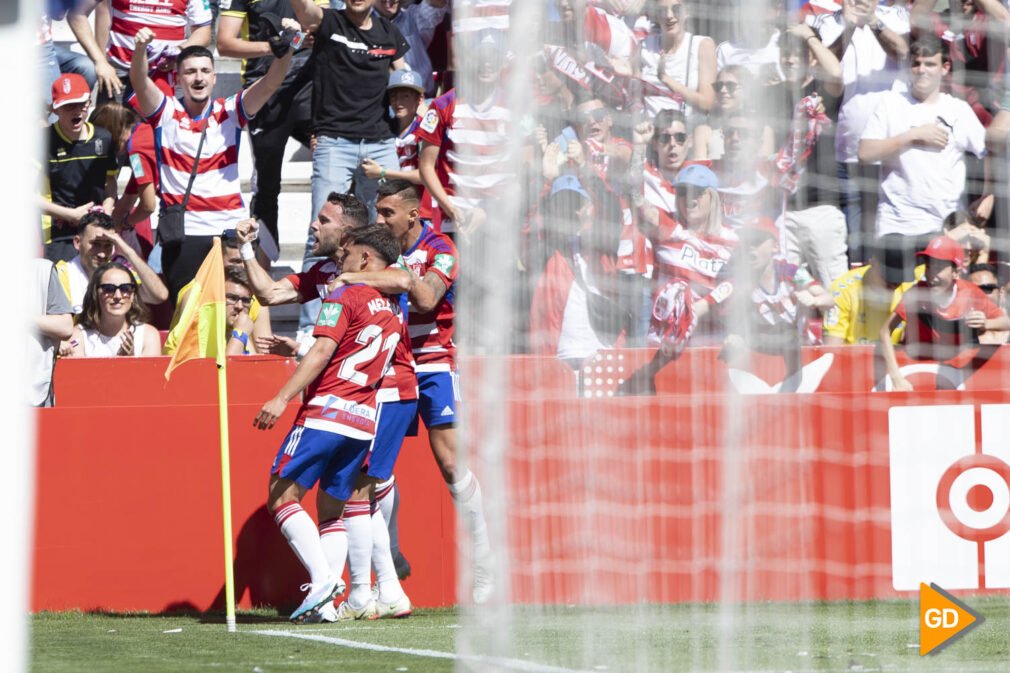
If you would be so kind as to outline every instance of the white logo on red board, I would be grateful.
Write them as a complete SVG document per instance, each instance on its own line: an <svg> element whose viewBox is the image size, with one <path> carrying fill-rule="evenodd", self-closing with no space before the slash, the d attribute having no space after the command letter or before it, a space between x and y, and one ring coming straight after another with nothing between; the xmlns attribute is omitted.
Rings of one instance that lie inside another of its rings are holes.
<svg viewBox="0 0 1010 673"><path fill-rule="evenodd" d="M889 410L892 583L896 590L918 590L920 582L933 582L950 589L1010 588L1010 489L1010 443L1004 441L1010 431L1010 405L989 404L978 407L970 405L894 407Z"/></svg>

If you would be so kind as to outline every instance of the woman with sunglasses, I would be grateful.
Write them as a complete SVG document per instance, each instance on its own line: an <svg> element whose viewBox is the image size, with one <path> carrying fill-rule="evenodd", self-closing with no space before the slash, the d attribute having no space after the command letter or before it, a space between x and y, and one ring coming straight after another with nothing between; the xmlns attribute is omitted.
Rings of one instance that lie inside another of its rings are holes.
<svg viewBox="0 0 1010 673"><path fill-rule="evenodd" d="M698 124L693 130L693 146L691 159L697 161L721 159L725 151L725 144L722 129L724 121L731 113L748 105L753 105L757 94L751 84L754 77L744 67L731 65L720 70L713 86L716 98L714 106L706 122ZM774 130L766 124L763 128L760 151L762 156L770 156L774 150Z"/></svg>
<svg viewBox="0 0 1010 673"><path fill-rule="evenodd" d="M654 240L661 241L668 237L676 227L678 221L675 183L679 172L688 158L692 142L684 114L674 110L663 110L657 114L652 123L645 122L636 127L634 137L638 151L647 148L643 169L643 194L642 217L652 230L650 234Z"/></svg>
<svg viewBox="0 0 1010 673"><path fill-rule="evenodd" d="M716 75L716 50L714 41L707 36L695 35L687 31L686 24L689 17L686 4L681 0L656 0L651 19L652 23L658 30L647 37L640 50L641 72L645 107L650 116L667 109L678 110L689 118L707 113L713 108L716 98L712 85Z"/></svg>
<svg viewBox="0 0 1010 673"><path fill-rule="evenodd" d="M89 283L78 324L74 329L72 357L160 356L160 338L157 330L146 322L149 315L147 308L137 297L137 284L131 271L121 263L109 262L97 268Z"/></svg>

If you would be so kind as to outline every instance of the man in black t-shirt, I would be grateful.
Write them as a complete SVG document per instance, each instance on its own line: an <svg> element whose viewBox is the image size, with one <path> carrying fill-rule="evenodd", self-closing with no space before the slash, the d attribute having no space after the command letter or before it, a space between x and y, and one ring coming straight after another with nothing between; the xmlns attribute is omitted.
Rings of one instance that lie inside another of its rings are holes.
<svg viewBox="0 0 1010 673"><path fill-rule="evenodd" d="M409 47L401 33L391 22L372 11L374 0L349 0L343 10L322 9L311 0L290 0L301 26L317 26L313 50L312 128L317 142L313 155L312 196L312 213L318 212L330 192L347 193L353 183L355 196L369 207L370 219L375 219L374 205L378 181L367 177L360 166L368 158L388 170L399 170L394 135L387 113L388 103L386 89L390 70L406 68L404 57ZM312 326L319 311L319 301L303 304L299 328ZM302 270L307 270L319 259L312 257L313 235L309 230Z"/></svg>
<svg viewBox="0 0 1010 673"><path fill-rule="evenodd" d="M117 195L116 180L118 165L115 154L115 145L109 132L86 121L89 113L91 92L84 78L77 74L63 74L52 85L52 109L57 121L50 126L48 133L47 185L41 207L43 214L51 223L43 225L46 258L54 262L70 260L77 254L73 244L80 219L93 207L103 207L110 213Z"/></svg>
<svg viewBox="0 0 1010 673"><path fill-rule="evenodd" d="M312 69L309 63L311 52L308 44L296 51L290 68L280 88L249 123L256 173L256 191L250 207L252 216L262 221L276 242L278 238L278 199L280 191L284 153L288 138L293 137L308 148L312 132L311 123ZM269 37L276 32L275 20L289 26L297 22L290 0L222 0L217 37L218 54L243 59L242 84L246 88L263 76L274 59ZM316 4L326 4L325 0L315 0Z"/></svg>

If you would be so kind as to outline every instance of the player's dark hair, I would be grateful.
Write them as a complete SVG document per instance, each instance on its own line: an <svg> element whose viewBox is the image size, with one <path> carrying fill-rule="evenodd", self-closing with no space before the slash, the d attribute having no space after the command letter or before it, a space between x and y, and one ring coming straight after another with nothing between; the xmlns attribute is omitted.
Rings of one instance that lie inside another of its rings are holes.
<svg viewBox="0 0 1010 673"><path fill-rule="evenodd" d="M390 179L380 184L377 190L377 200L390 196L397 196L402 200L413 203L419 203L419 195L415 185L404 179Z"/></svg>
<svg viewBox="0 0 1010 673"><path fill-rule="evenodd" d="M367 225L369 222L369 215L367 206L354 196L349 194L343 194L331 191L327 197L327 201L332 204L340 206L342 210L342 216L347 220L347 224L352 227Z"/></svg>
<svg viewBox="0 0 1010 673"><path fill-rule="evenodd" d="M99 285L102 284L104 275L113 268L126 272L132 283L137 284L136 278L131 270L123 264L118 262L108 262L97 268L90 280L83 301L82 312L78 319L78 323L84 327L96 330L100 322L102 304L99 298ZM139 293L135 291L132 297L131 307L126 314L125 318L128 325L136 325L148 322L149 312L146 306L139 297Z"/></svg>
<svg viewBox="0 0 1010 673"><path fill-rule="evenodd" d="M115 228L111 216L101 211L87 212L80 220L78 231L82 233L86 227L93 226L107 230L114 230Z"/></svg>
<svg viewBox="0 0 1010 673"><path fill-rule="evenodd" d="M181 50L176 59L176 66L177 70L181 70L183 66L184 61L190 58L197 58L204 57L209 58L214 64L214 55L208 48L198 45L191 45Z"/></svg>
<svg viewBox="0 0 1010 673"><path fill-rule="evenodd" d="M916 57L923 58L931 57L937 54L942 54L942 63L950 63L950 58L949 53L942 40L932 33L922 33L911 44L909 48L909 62L912 63Z"/></svg>
<svg viewBox="0 0 1010 673"><path fill-rule="evenodd" d="M225 268L225 278L226 282L231 282L247 288L252 292L252 288L248 276L243 267L229 266Z"/></svg>
<svg viewBox="0 0 1010 673"><path fill-rule="evenodd" d="M346 231L342 240L342 245L362 245L372 249L389 265L395 263L401 254L401 247L391 232L387 227L376 225L366 225L352 228Z"/></svg>

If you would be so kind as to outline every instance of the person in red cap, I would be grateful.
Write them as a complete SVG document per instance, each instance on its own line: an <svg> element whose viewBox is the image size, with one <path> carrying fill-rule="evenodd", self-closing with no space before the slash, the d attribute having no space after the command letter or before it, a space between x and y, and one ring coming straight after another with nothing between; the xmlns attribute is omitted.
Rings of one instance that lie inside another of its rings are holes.
<svg viewBox="0 0 1010 673"><path fill-rule="evenodd" d="M979 344L979 335L990 330L1010 330L1010 318L975 285L958 277L958 273L964 262L963 248L949 236L941 235L932 239L924 250L918 253L926 262L925 276L906 293L880 331L880 350L895 391L911 391L913 387L903 376L898 366L894 347L890 340L890 334L903 320L906 324L905 333L906 354L916 359L951 360L962 350Z"/></svg>
<svg viewBox="0 0 1010 673"><path fill-rule="evenodd" d="M108 131L87 121L90 105L91 91L85 79L79 74L70 73L61 75L52 84L52 110L57 120L49 127L47 177L48 183L41 205L42 213L52 220L48 227L43 223L46 258L54 262L71 260L77 253L72 243L80 220L94 206L110 212L117 196L116 176L118 172L116 145Z"/></svg>

